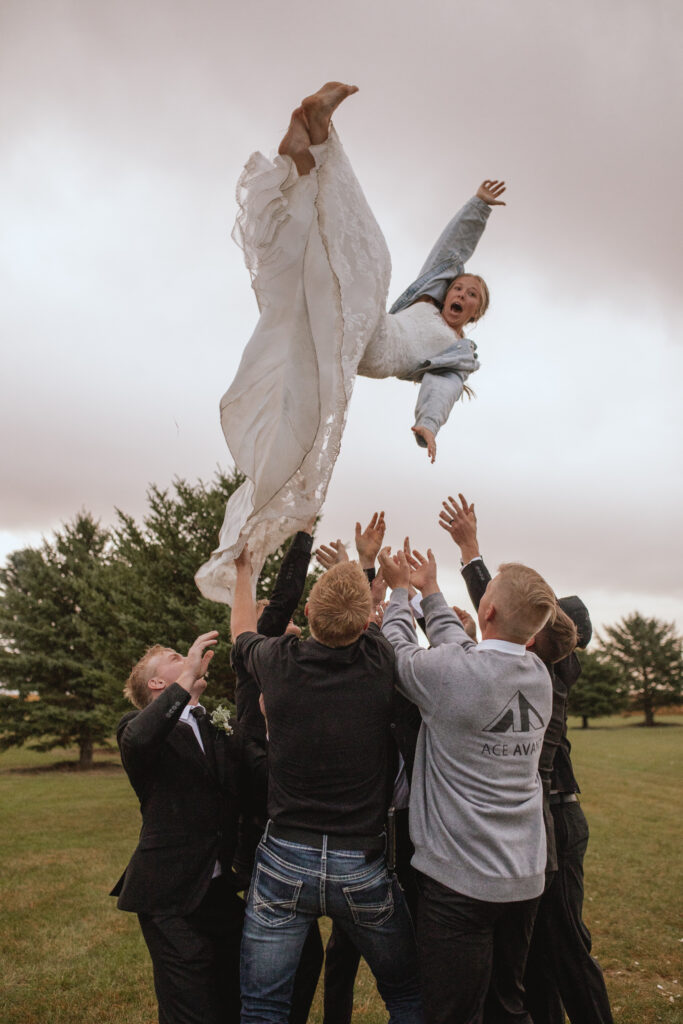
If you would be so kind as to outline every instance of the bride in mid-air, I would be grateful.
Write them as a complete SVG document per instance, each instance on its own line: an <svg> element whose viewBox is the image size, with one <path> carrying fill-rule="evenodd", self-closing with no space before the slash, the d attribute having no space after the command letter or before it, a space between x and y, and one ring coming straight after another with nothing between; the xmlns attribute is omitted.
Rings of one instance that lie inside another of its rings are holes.
<svg viewBox="0 0 683 1024"><path fill-rule="evenodd" d="M332 81L297 106L273 162L256 152L248 161L237 186L238 214L234 237L243 250L260 310L259 322L244 351L235 379L221 401L221 424L236 467L247 478L229 500L217 548L195 577L205 597L231 604L235 558L248 540L255 576L270 553L320 511L339 450L355 374L378 378L394 376L420 384L412 432L433 463L436 455L435 435L466 388L467 377L479 368L475 344L465 336L465 327L481 318L490 300L484 279L463 269L479 240L492 206L503 205L504 182L488 179L447 225L417 278L386 313L392 262L384 239L330 121L333 111L358 88Z"/></svg>

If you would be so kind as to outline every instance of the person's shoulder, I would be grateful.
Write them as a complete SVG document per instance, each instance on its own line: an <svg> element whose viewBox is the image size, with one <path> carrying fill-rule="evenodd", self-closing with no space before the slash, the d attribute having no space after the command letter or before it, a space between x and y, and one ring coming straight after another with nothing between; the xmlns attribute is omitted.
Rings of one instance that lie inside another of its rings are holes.
<svg viewBox="0 0 683 1024"><path fill-rule="evenodd" d="M117 743L120 744L124 733L127 727L132 721L138 717L140 713L140 709L131 709L124 714L120 719L117 726L116 733Z"/></svg>
<svg viewBox="0 0 683 1024"><path fill-rule="evenodd" d="M140 709L133 709L126 712L120 719L117 728L117 733L120 733L124 728L125 730L126 725L140 714Z"/></svg>
<svg viewBox="0 0 683 1024"><path fill-rule="evenodd" d="M261 654L277 645L280 641L291 638L286 636L276 637L269 637L254 631L246 631L239 634L239 636L234 640L231 654L234 659L239 662L243 659L244 654L254 648L258 648Z"/></svg>
<svg viewBox="0 0 683 1024"><path fill-rule="evenodd" d="M374 645L386 650L394 659L395 655L393 646L384 633L378 627L375 623L371 623L365 631L361 635L361 641L370 646Z"/></svg>

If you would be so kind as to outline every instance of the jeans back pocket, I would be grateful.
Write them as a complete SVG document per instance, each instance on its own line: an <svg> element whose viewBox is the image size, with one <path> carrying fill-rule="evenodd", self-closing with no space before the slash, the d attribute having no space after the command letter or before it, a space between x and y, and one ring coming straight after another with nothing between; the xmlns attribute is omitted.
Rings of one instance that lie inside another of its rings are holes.
<svg viewBox="0 0 683 1024"><path fill-rule="evenodd" d="M295 918L299 894L303 884L302 880L293 880L262 864L258 864L251 894L254 915L263 923L270 927L277 927L285 924Z"/></svg>
<svg viewBox="0 0 683 1024"><path fill-rule="evenodd" d="M354 884L344 885L342 890L353 919L356 924L363 927L376 928L384 924L392 915L394 911L394 899L392 879L384 867L381 872Z"/></svg>

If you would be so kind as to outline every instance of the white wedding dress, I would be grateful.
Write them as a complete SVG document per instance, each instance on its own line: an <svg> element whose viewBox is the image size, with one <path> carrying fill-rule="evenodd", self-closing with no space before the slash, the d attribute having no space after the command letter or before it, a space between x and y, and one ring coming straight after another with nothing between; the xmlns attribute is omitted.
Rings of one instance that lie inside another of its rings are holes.
<svg viewBox="0 0 683 1024"><path fill-rule="evenodd" d="M229 499L217 549L195 575L197 585L206 598L230 604L235 579L234 560L248 541L255 580L267 556L320 512L337 458L356 372L372 377L402 376L415 370L421 362L451 346L455 335L432 304L418 303L391 317L385 311L392 264L386 243L333 128L326 143L311 147L317 167L300 178L290 157L276 156L272 162L257 152L248 161L237 185L239 212L233 237L243 249L261 314L256 328L246 347L235 378L221 402L221 424L235 464L247 479Z"/></svg>

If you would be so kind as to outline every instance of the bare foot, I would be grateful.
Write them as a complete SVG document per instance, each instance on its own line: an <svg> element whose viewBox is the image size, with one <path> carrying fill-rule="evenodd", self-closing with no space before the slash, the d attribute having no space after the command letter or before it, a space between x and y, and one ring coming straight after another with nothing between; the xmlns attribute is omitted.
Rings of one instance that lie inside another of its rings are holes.
<svg viewBox="0 0 683 1024"><path fill-rule="evenodd" d="M334 111L342 101L350 95L358 91L358 87L336 82L329 82L314 94L304 99L302 105L312 144L318 144L324 142L328 137L330 120Z"/></svg>
<svg viewBox="0 0 683 1024"><path fill-rule="evenodd" d="M307 175L316 164L309 148L312 143L302 108L302 106L293 111L288 129L278 149L278 154L290 156L294 162L300 175Z"/></svg>

